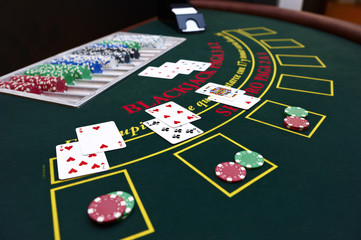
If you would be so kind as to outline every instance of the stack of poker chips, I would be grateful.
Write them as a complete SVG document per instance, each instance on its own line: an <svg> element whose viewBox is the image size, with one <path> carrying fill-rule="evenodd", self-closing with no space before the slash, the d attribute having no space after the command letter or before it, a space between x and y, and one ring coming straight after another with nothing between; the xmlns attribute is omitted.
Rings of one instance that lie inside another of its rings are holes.
<svg viewBox="0 0 361 240"><path fill-rule="evenodd" d="M127 192L121 191L116 191L100 196L96 198L89 204L87 212L89 217L94 221L98 223L103 224L118 222L124 220L129 216L133 209L135 205L135 201L133 196Z"/></svg>
<svg viewBox="0 0 361 240"><path fill-rule="evenodd" d="M51 76L64 78L67 84L70 85L74 85L74 80L77 79L91 79L91 71L88 66L63 65L55 64L43 64L25 71L24 75L39 76Z"/></svg>
<svg viewBox="0 0 361 240"><path fill-rule="evenodd" d="M310 124L308 120L304 119L308 116L308 111L300 107L292 106L285 108L284 112L286 116L286 118L284 118L284 126L289 129L291 130L298 131L303 131L307 130Z"/></svg>
<svg viewBox="0 0 361 240"><path fill-rule="evenodd" d="M119 46L131 49L140 50L140 44L138 42L134 41L126 41L108 40L103 40L96 44L105 44L111 46Z"/></svg>
<svg viewBox="0 0 361 240"><path fill-rule="evenodd" d="M131 59L139 59L140 55L139 50L139 44L134 43L133 45L133 42L129 42L121 41L123 42L117 41L105 41L105 40L92 45L94 46L98 46L103 47L117 51L123 52L127 54L129 54Z"/></svg>
<svg viewBox="0 0 361 240"><path fill-rule="evenodd" d="M0 81L0 88L8 89L13 90L20 91L28 93L41 94L42 92L35 84L29 83L14 82L6 81Z"/></svg>
<svg viewBox="0 0 361 240"><path fill-rule="evenodd" d="M217 177L223 181L230 183L240 182L244 180L247 174L247 169L253 169L261 167L264 163L264 159L262 155L254 151L239 151L234 156L234 162L223 162L218 164L215 169L215 173Z"/></svg>
<svg viewBox="0 0 361 240"><path fill-rule="evenodd" d="M115 41L134 41L138 43L141 49L146 48L150 48L150 49L154 48L158 49L162 48L164 44L164 40L162 36L158 35L154 36L155 35L142 35L124 34L117 34L113 36L112 40Z"/></svg>
<svg viewBox="0 0 361 240"><path fill-rule="evenodd" d="M129 63L130 61L130 54L126 52L119 51L115 49L111 49L106 47L95 45L91 46L88 46L73 52L73 54L81 55L96 56L110 56L114 58L118 63Z"/></svg>
<svg viewBox="0 0 361 240"><path fill-rule="evenodd" d="M40 94L44 91L53 92L65 92L67 89L66 83L64 79L59 77L50 77L38 76L18 75L14 75L8 81L4 82L0 82L0 87L3 88L31 93Z"/></svg>
<svg viewBox="0 0 361 240"><path fill-rule="evenodd" d="M74 85L74 79L91 79L91 73L103 73L103 69L113 69L119 67L118 63L129 63L131 59L139 59L140 55L139 50L142 48L161 48L165 40L160 36L151 36L131 34L123 36L123 34L118 34L111 40L104 40L77 50L71 54L54 59L48 64L43 64L25 71L24 75L20 76L14 76L8 81L0 81L0 88L8 89L32 93L40 94L44 91L53 92L63 92L67 90L67 85Z"/></svg>
<svg viewBox="0 0 361 240"><path fill-rule="evenodd" d="M92 73L102 73L103 71L103 61L99 61L98 57L92 56L94 57L87 56L73 55L70 55L59 58L54 59L49 63L54 64L71 65L88 66Z"/></svg>
<svg viewBox="0 0 361 240"><path fill-rule="evenodd" d="M127 62L131 61L129 60L135 58L135 56L134 52L130 49L121 45L117 45L103 44L94 44L90 47L100 48L115 52L120 53L125 57L127 58ZM138 57L139 59L139 56Z"/></svg>

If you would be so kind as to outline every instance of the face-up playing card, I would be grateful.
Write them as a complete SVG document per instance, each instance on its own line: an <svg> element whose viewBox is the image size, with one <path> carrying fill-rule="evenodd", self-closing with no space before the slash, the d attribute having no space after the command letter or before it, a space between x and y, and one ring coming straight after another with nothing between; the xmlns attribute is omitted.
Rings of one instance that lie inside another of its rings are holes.
<svg viewBox="0 0 361 240"><path fill-rule="evenodd" d="M169 70L157 68L158 67L148 67L140 73L137 75L141 76L157 78L169 79L173 79L178 73L176 70L172 69Z"/></svg>
<svg viewBox="0 0 361 240"><path fill-rule="evenodd" d="M181 126L188 123L192 122L201 118L201 117L195 114L179 105L174 102L170 101L161 105L145 110L145 111L164 123L173 128Z"/></svg>
<svg viewBox="0 0 361 240"><path fill-rule="evenodd" d="M205 71L210 65L211 67L211 63L207 62L203 62L197 61L188 60L180 59L176 64L180 66L185 66L193 68L193 70L200 71Z"/></svg>
<svg viewBox="0 0 361 240"><path fill-rule="evenodd" d="M237 89L221 85L213 83L208 83L197 90L196 89L196 93L204 94L222 99L229 100L234 100L235 98L240 96L244 94L246 92L243 90Z"/></svg>
<svg viewBox="0 0 361 240"><path fill-rule="evenodd" d="M114 121L102 123L87 126L83 127L76 128L76 133L78 137L79 142L81 151L83 154L87 154L103 152L122 148L127 147Z"/></svg>
<svg viewBox="0 0 361 240"><path fill-rule="evenodd" d="M179 65L175 63L169 62L167 62L165 63L158 68L160 69L169 70L173 70L178 72L180 74L184 74L189 75L193 70L193 68L187 66L181 65Z"/></svg>
<svg viewBox="0 0 361 240"><path fill-rule="evenodd" d="M240 96L239 96L233 100L227 100L220 98L212 96L208 97L209 100L232 106L246 110L250 109L252 107L258 102L261 100L258 98L246 95L242 95Z"/></svg>
<svg viewBox="0 0 361 240"><path fill-rule="evenodd" d="M154 119L144 122L143 123L143 124L159 135L166 140L172 144L176 144L191 138L200 134L204 132L200 129L189 123L182 126L176 128L172 128L158 120L159 119Z"/></svg>
<svg viewBox="0 0 361 240"><path fill-rule="evenodd" d="M72 143L64 144L56 146L57 161L58 175L59 179L63 180L65 179L77 177L94 173L105 171L109 169L109 165L104 153L99 153L86 155L82 155L80 149L79 142L74 142Z"/></svg>

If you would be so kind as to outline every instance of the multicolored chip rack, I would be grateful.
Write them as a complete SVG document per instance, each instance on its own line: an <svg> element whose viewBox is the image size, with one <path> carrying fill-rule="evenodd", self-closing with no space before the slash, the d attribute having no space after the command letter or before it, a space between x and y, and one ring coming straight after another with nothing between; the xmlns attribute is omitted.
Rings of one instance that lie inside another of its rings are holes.
<svg viewBox="0 0 361 240"><path fill-rule="evenodd" d="M183 42L186 38L119 32L93 41L78 47L72 49L0 77L0 93L4 93L75 107L79 107L108 88L117 83L137 70Z"/></svg>

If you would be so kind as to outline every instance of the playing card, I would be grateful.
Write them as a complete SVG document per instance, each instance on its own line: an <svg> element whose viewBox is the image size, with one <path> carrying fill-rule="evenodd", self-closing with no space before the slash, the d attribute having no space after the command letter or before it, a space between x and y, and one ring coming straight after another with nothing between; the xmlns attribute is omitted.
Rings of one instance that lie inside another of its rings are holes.
<svg viewBox="0 0 361 240"><path fill-rule="evenodd" d="M167 62L165 63L158 68L160 69L169 70L173 70L178 72L180 74L184 74L188 75L189 74L193 71L193 68L187 66L181 65L179 65L175 63L169 62Z"/></svg>
<svg viewBox="0 0 361 240"><path fill-rule="evenodd" d="M56 148L57 161L58 175L59 179L63 180L65 179L77 177L94 173L105 171L109 169L109 165L104 153L100 153L85 155L82 154L80 150L79 142L73 142L67 144L57 145Z"/></svg>
<svg viewBox="0 0 361 240"><path fill-rule="evenodd" d="M122 148L127 147L114 121L102 123L87 126L83 127L76 128L76 132L80 146L82 154L87 154L103 152Z"/></svg>
<svg viewBox="0 0 361 240"><path fill-rule="evenodd" d="M211 63L207 62L203 62L197 61L188 60L180 59L176 64L180 66L185 66L193 68L193 70L200 71L205 71L210 65L211 67Z"/></svg>
<svg viewBox="0 0 361 240"><path fill-rule="evenodd" d="M173 79L178 73L176 70L172 69L168 70L166 69L162 69L155 67L148 67L140 73L137 75L141 76L157 78L169 79Z"/></svg>
<svg viewBox="0 0 361 240"><path fill-rule="evenodd" d="M258 102L261 100L258 98L246 95L241 95L243 96L239 96L232 101L230 100L226 100L224 99L211 96L208 97L209 100L218 102L223 104L232 106L246 110L250 109L252 107Z"/></svg>
<svg viewBox="0 0 361 240"><path fill-rule="evenodd" d="M200 134L204 132L200 129L189 123L182 126L176 128L172 128L158 120L159 119L154 119L144 122L143 123L143 124L159 135L166 140L172 144L176 144L191 138Z"/></svg>
<svg viewBox="0 0 361 240"><path fill-rule="evenodd" d="M197 90L196 89L196 93L204 94L222 99L229 100L233 100L237 97L242 95L246 92L243 90L237 89L221 85L214 83L208 83Z"/></svg>
<svg viewBox="0 0 361 240"><path fill-rule="evenodd" d="M181 126L188 123L192 122L201 118L201 117L195 114L179 105L172 101L150 108L146 110L145 111L164 123L173 128Z"/></svg>

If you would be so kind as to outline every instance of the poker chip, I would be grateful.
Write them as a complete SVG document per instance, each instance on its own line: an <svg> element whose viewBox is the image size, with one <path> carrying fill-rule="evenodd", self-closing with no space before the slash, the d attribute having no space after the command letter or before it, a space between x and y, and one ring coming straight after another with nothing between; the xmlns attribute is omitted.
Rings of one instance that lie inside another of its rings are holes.
<svg viewBox="0 0 361 240"><path fill-rule="evenodd" d="M24 75L37 76L59 77L64 78L67 84L70 85L74 85L74 80L77 79L91 79L91 72L88 66L62 65L64 64L43 64L36 67L29 69L25 71Z"/></svg>
<svg viewBox="0 0 361 240"><path fill-rule="evenodd" d="M164 40L162 36L158 35L148 35L128 34L115 34L112 39L112 41L124 41L128 42L129 41L133 41L138 43L141 49L147 48L148 49L155 48L159 49L163 47L164 43Z"/></svg>
<svg viewBox="0 0 361 240"><path fill-rule="evenodd" d="M103 69L103 64L95 58L93 59L84 57L80 55L68 55L70 56L65 56L61 58L51 60L51 64L77 65L82 66L88 66L92 73L101 73L103 72L102 67Z"/></svg>
<svg viewBox="0 0 361 240"><path fill-rule="evenodd" d="M308 129L309 125L309 123L306 119L299 117L293 116L289 116L285 118L284 119L284 126L291 130L299 131L303 131Z"/></svg>
<svg viewBox="0 0 361 240"><path fill-rule="evenodd" d="M96 46L92 45L94 46L88 46L73 52L73 54L79 55L98 56L109 56L115 59L117 63L127 63L130 61L130 57L128 53L127 52L117 51L113 49L109 49L106 47L100 46Z"/></svg>
<svg viewBox="0 0 361 240"><path fill-rule="evenodd" d="M10 81L0 81L0 88L8 89L18 91L29 93L40 94L42 93L42 90L37 86L33 83L18 82Z"/></svg>
<svg viewBox="0 0 361 240"><path fill-rule="evenodd" d="M215 169L215 173L218 178L226 182L232 183L235 182L239 182L243 180L246 176L247 172L245 168L239 164L238 164L234 162L225 162L218 164Z"/></svg>
<svg viewBox="0 0 361 240"><path fill-rule="evenodd" d="M120 40L103 40L95 44L105 45L104 44L108 46L113 46L124 47L137 50L138 52L140 49L140 44L138 42L129 40L125 41L127 40L118 41Z"/></svg>
<svg viewBox="0 0 361 240"><path fill-rule="evenodd" d="M121 197L115 194L106 194L101 196L94 199L90 204L87 211L90 218L95 221L99 223L110 223L119 220L123 215L126 209L126 204L125 200Z"/></svg>
<svg viewBox="0 0 361 240"><path fill-rule="evenodd" d="M13 75L9 80L9 82L24 83L29 83L33 84L39 89L43 91L56 92L65 92L67 89L66 83L64 79L59 77L51 77L39 76L19 75Z"/></svg>
<svg viewBox="0 0 361 240"><path fill-rule="evenodd" d="M300 107L291 106L286 108L285 108L284 112L286 115L287 116L295 116L303 118L306 118L308 115L308 111Z"/></svg>
<svg viewBox="0 0 361 240"><path fill-rule="evenodd" d="M94 47L98 47L105 48L110 50L120 52L129 55L131 59L136 58L134 59L139 59L140 53L139 55L139 51L133 48L128 48L128 47L121 44L105 44L97 43L91 46Z"/></svg>
<svg viewBox="0 0 361 240"><path fill-rule="evenodd" d="M111 194L109 195L114 194L123 198L126 204L126 208L124 213L123 216L119 219L123 220L127 218L132 211L134 207L135 203L134 197L130 194L126 192L122 191L115 191L117 192L108 193Z"/></svg>
<svg viewBox="0 0 361 240"><path fill-rule="evenodd" d="M241 152L237 152L234 157L236 162L244 167L245 167L248 169L261 167L264 163L264 159L262 155L256 152L252 151L239 151Z"/></svg>
<svg viewBox="0 0 361 240"><path fill-rule="evenodd" d="M115 41L103 40L103 41L96 43L96 45L105 46L103 47L111 48L122 49L129 52L130 56L135 59L139 59L140 55L139 51L140 47L139 43L138 43L134 41Z"/></svg>

